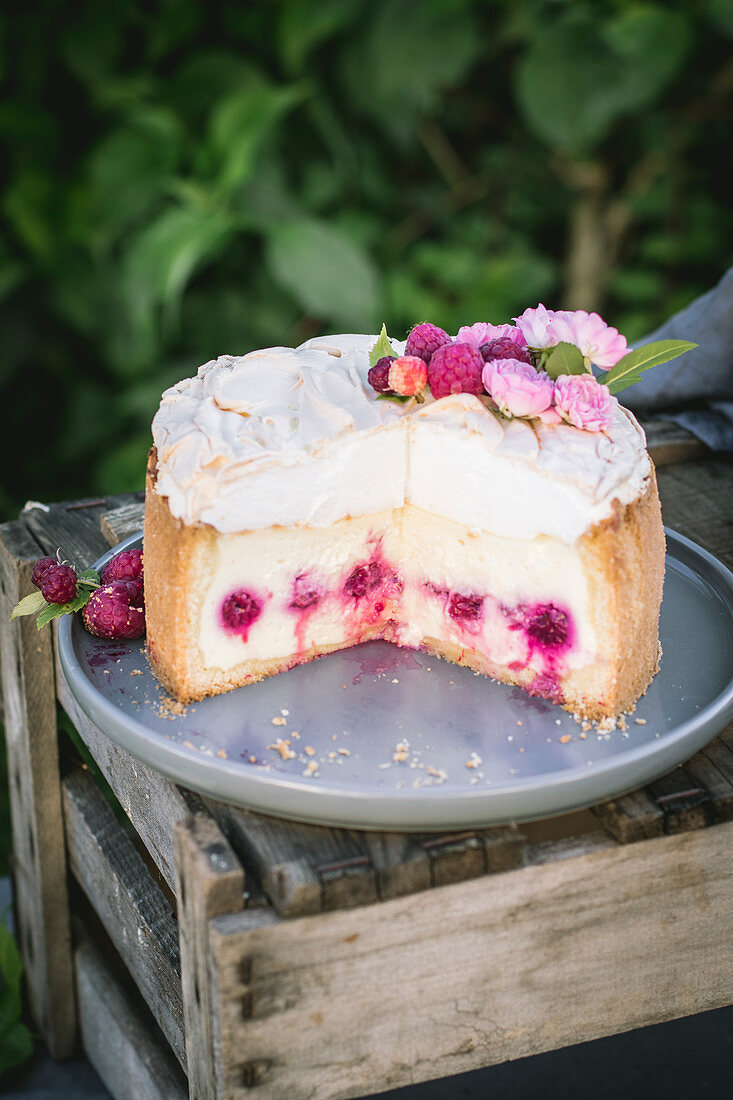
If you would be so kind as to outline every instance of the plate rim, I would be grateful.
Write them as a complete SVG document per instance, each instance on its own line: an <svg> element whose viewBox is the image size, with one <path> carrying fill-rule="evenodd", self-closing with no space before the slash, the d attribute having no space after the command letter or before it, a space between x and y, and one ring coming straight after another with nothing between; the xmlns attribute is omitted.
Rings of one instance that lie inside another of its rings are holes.
<svg viewBox="0 0 733 1100"><path fill-rule="evenodd" d="M334 827L407 832L431 832L456 827L483 827L552 817L620 797L647 784L690 757L713 738L733 715L733 680L697 713L665 733L657 743L644 742L588 768L578 764L549 775L535 775L495 789L485 786L448 793L439 787L392 789L371 786L347 791L294 776L247 770L238 762L195 757L175 742L162 742L134 716L125 715L93 685L75 654L72 633L74 616L63 616L58 626L57 643L60 665L68 688L85 715L119 746L172 781L238 806L289 820ZM666 554L715 591L733 626L733 573L711 553L692 540L665 526ZM100 556L92 567L99 569L114 555L142 540L143 533L140 529ZM542 792L546 809L516 812L516 802L525 803ZM501 809L507 800L515 805L512 814ZM611 788L597 797L589 792L594 788ZM425 816L436 816L440 819L426 824ZM705 565L707 573L701 577L699 564ZM307 806L286 804L293 799ZM387 805L392 813L380 812ZM618 775L619 783L609 782Z"/></svg>

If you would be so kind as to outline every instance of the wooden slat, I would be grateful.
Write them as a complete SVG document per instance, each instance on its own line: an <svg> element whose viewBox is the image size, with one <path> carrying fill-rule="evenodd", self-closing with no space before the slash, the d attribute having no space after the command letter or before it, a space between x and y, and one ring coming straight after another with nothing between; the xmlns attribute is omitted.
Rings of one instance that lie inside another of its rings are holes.
<svg viewBox="0 0 733 1100"><path fill-rule="evenodd" d="M175 889L175 866L173 832L173 825L189 815L203 810L203 803L197 794L179 786L121 749L92 722L81 709L71 693L61 669L57 663L57 687L59 701L71 719L111 788L171 890Z"/></svg>
<svg viewBox="0 0 733 1100"><path fill-rule="evenodd" d="M56 721L51 630L38 632L31 616L9 622L12 606L34 589L30 581L34 562L44 555L22 522L4 524L0 530L0 660L9 776L14 862L15 895L28 992L33 1017L53 1057L65 1058L73 1051L76 1029L68 896L66 878Z"/></svg>
<svg viewBox="0 0 733 1100"><path fill-rule="evenodd" d="M145 1012L141 1003L122 988L98 951L89 941L84 941L76 951L76 974L81 1033L85 1052L112 1096L118 1100L187 1100L188 1092L185 1076L156 1030L151 1017Z"/></svg>
<svg viewBox="0 0 733 1100"><path fill-rule="evenodd" d="M664 829L666 833L677 833L693 829L703 828L710 824L713 818L711 799L708 790L691 775L686 766L680 766L661 778L648 785L645 789L664 814Z"/></svg>
<svg viewBox="0 0 733 1100"><path fill-rule="evenodd" d="M729 567L733 569L733 494L731 490L731 464L724 458L712 458L702 462L695 462L666 467L659 472L658 481L664 523L702 546Z"/></svg>
<svg viewBox="0 0 733 1100"><path fill-rule="evenodd" d="M62 558L69 561L77 568L87 568L109 548L99 528L99 516L108 509L106 502L101 499L95 500L47 505L48 510L37 508L24 511L24 520L44 552L53 556L60 549Z"/></svg>
<svg viewBox="0 0 733 1100"><path fill-rule="evenodd" d="M75 768L63 781L64 808L70 868L96 912L179 1061L185 1070L185 1049L177 923L171 908L130 839L126 834L91 776L81 768Z"/></svg>
<svg viewBox="0 0 733 1100"><path fill-rule="evenodd" d="M140 501L133 501L120 507L116 507L103 513L100 518L100 529L109 546L114 546L140 531L143 525L144 511L144 503Z"/></svg>
<svg viewBox="0 0 733 1100"><path fill-rule="evenodd" d="M715 827L574 856L382 904L378 920L365 920L362 910L345 911L271 923L246 913L215 918L211 923L211 942L216 964L223 1061L228 1068L227 1098L243 1100L253 1073L261 1100L341 1100L513 1059L727 1005L733 988L733 912L731 905L733 822Z"/></svg>
<svg viewBox="0 0 733 1100"><path fill-rule="evenodd" d="M211 918L222 914L242 911L245 875L235 853L210 815L198 814L178 823L174 829L177 873L176 892L179 926L187 1060L190 1094L196 1100L220 1100L224 1097L222 1053L217 1023L213 1013L213 992L209 932ZM246 1012L246 1004L240 1002L239 1013ZM252 910L263 917L268 911Z"/></svg>
<svg viewBox="0 0 733 1100"><path fill-rule="evenodd" d="M594 806L592 812L614 839L624 844L663 835L664 830L664 813L655 801L642 789L622 797Z"/></svg>
<svg viewBox="0 0 733 1100"><path fill-rule="evenodd" d="M709 455L709 450L695 435L671 421L650 420L642 422L647 438L647 448L657 468L675 463L685 462Z"/></svg>

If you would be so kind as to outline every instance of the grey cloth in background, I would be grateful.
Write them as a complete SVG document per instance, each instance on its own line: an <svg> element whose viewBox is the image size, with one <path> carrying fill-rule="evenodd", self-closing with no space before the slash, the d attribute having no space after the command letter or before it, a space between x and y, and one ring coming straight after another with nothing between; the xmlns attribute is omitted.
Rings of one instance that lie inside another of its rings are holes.
<svg viewBox="0 0 733 1100"><path fill-rule="evenodd" d="M636 343L637 347L658 340L677 338L698 343L698 347L679 358L643 373L639 382L622 394L621 401L639 415L672 420L693 433L714 451L733 451L733 267L714 288L674 315L654 332Z"/></svg>

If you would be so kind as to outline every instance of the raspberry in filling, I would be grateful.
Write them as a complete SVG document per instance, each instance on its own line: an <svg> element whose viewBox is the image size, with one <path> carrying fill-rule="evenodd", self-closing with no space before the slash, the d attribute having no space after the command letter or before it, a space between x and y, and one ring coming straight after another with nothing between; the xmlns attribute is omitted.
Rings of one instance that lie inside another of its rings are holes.
<svg viewBox="0 0 733 1100"><path fill-rule="evenodd" d="M551 603L536 605L528 609L523 626L530 639L544 648L557 650L571 645L572 625L569 613Z"/></svg>
<svg viewBox="0 0 733 1100"><path fill-rule="evenodd" d="M484 598L476 595L465 595L453 592L450 597L448 605L448 614L455 621L461 624L476 624L482 619Z"/></svg>
<svg viewBox="0 0 733 1100"><path fill-rule="evenodd" d="M306 572L295 577L293 584L293 592L291 601L289 607L294 610L302 610L313 607L320 602L322 595L320 590L313 580Z"/></svg>
<svg viewBox="0 0 733 1100"><path fill-rule="evenodd" d="M357 600L362 598L370 591L377 587L382 579L382 566L376 562L371 562L365 565L355 567L352 571L344 584L344 591L345 595Z"/></svg>
<svg viewBox="0 0 733 1100"><path fill-rule="evenodd" d="M231 633L236 633L240 635L243 641L247 641L249 629L262 613L263 602L250 592L244 589L240 589L227 596L221 606L221 620L226 629Z"/></svg>

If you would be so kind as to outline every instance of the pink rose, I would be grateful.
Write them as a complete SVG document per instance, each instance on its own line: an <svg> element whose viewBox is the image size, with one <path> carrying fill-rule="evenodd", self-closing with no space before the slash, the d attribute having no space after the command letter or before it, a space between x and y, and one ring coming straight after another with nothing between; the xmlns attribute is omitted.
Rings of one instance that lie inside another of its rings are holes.
<svg viewBox="0 0 733 1100"><path fill-rule="evenodd" d="M562 375L555 381L554 392L554 406L564 420L580 429L597 432L606 430L610 426L616 402L607 387L588 374L579 375Z"/></svg>
<svg viewBox="0 0 733 1100"><path fill-rule="evenodd" d="M553 347L559 342L559 338L555 336L551 328L551 323L555 315L554 311L548 310L541 303L535 308L527 308L520 317L513 318L524 341L529 348L542 349Z"/></svg>
<svg viewBox="0 0 733 1100"><path fill-rule="evenodd" d="M519 343L523 343L521 335L515 326L508 324L496 325L486 322L478 322L472 325L460 327L455 341L469 344L477 350L484 344L498 338L508 337Z"/></svg>
<svg viewBox="0 0 733 1100"><path fill-rule="evenodd" d="M482 376L485 388L503 414L512 417L536 417L551 406L553 398L554 384L547 374L538 372L533 366L516 359L493 359L485 365Z"/></svg>
<svg viewBox="0 0 733 1100"><path fill-rule="evenodd" d="M628 351L626 338L615 329L607 325L597 313L589 313L583 309L575 311L555 311L548 329L555 338L555 342L567 342L578 347L584 356L599 367L610 370Z"/></svg>

